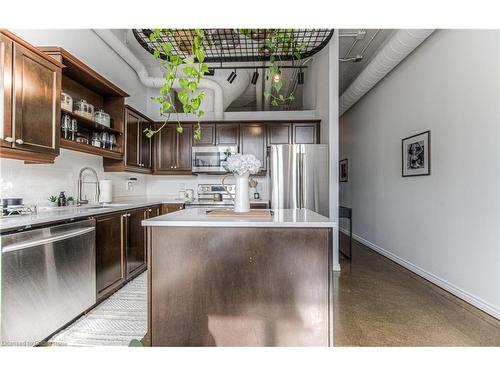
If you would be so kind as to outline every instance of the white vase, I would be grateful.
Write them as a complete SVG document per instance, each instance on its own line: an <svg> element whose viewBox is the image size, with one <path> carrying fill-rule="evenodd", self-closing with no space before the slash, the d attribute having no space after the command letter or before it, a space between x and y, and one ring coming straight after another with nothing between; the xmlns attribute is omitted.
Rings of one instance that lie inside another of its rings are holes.
<svg viewBox="0 0 500 375"><path fill-rule="evenodd" d="M250 212L249 190L249 186L248 181L249 177L249 173L244 173L246 174L240 175L234 174L236 184L235 185L235 207L234 212Z"/></svg>

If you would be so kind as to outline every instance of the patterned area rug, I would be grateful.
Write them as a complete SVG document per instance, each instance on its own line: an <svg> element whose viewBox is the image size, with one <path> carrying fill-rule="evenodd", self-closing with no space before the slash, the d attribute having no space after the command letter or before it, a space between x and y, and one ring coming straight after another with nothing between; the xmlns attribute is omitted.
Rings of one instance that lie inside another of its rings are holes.
<svg viewBox="0 0 500 375"><path fill-rule="evenodd" d="M132 339L141 340L147 331L147 274L144 272L97 306L70 326L58 333L49 340L49 345L60 346L127 346Z"/></svg>

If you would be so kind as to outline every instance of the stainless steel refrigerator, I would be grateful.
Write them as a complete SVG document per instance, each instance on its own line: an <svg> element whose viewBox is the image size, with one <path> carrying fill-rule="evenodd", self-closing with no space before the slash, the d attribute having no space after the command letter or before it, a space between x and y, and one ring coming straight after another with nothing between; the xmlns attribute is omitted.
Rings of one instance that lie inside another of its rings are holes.
<svg viewBox="0 0 500 375"><path fill-rule="evenodd" d="M319 213L325 216L329 216L329 164L328 145L316 144L287 144L285 145L274 145L270 147L269 161L270 171L269 175L270 183L271 208L306 208Z"/></svg>

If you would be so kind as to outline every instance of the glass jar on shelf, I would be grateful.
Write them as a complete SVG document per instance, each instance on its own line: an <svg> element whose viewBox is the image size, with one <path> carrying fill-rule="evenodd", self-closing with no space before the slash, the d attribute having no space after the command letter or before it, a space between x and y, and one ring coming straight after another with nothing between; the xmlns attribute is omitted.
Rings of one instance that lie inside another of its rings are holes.
<svg viewBox="0 0 500 375"><path fill-rule="evenodd" d="M116 148L116 135L114 134L110 134L109 139L109 149L111 150L115 150Z"/></svg>
<svg viewBox="0 0 500 375"><path fill-rule="evenodd" d="M64 92L61 92L61 108L64 110L71 112L73 111L73 101L72 97L68 94Z"/></svg>
<svg viewBox="0 0 500 375"><path fill-rule="evenodd" d="M106 113L101 109L101 110L96 111L94 115L94 121L101 125L105 126L109 128L110 126L110 119L111 121L110 115Z"/></svg>
<svg viewBox="0 0 500 375"><path fill-rule="evenodd" d="M70 133L71 135L71 118L68 114L64 114L62 115L61 124L61 129L64 139L69 139L71 138Z"/></svg>
<svg viewBox="0 0 500 375"><path fill-rule="evenodd" d="M101 135L101 147L104 148L109 148L109 134L106 132L102 132Z"/></svg>
<svg viewBox="0 0 500 375"><path fill-rule="evenodd" d="M71 119L71 140L75 141L77 132L78 130L78 123L76 119Z"/></svg>
<svg viewBox="0 0 500 375"><path fill-rule="evenodd" d="M80 101L75 103L75 109L74 113L86 118L90 120L94 120L94 106L89 103L86 100L82 99Z"/></svg>
<svg viewBox="0 0 500 375"><path fill-rule="evenodd" d="M101 141L100 134L97 132L93 132L92 136L91 145L95 147L101 147Z"/></svg>

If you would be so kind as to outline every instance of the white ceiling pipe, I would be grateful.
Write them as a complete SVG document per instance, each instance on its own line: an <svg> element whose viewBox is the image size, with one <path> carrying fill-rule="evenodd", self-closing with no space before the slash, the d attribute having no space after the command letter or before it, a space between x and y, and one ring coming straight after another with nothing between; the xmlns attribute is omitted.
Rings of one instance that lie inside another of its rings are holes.
<svg viewBox="0 0 500 375"><path fill-rule="evenodd" d="M403 29L397 31L383 47L366 67L345 91L340 98L339 109L340 116L342 115L358 101L395 67L415 49L429 36L430 36L435 29L426 30L420 29L416 30L412 29Z"/></svg>
<svg viewBox="0 0 500 375"><path fill-rule="evenodd" d="M117 36L107 29L94 29L93 31L125 61L130 66L135 70L140 80L145 86L153 88L161 88L165 82L164 77L151 77L143 64ZM224 94L221 86L217 83L207 78L202 78L198 86L201 89L209 89L213 91L214 95L214 116L216 120L223 120L224 116ZM181 88L177 79L173 83L173 89L179 89Z"/></svg>

